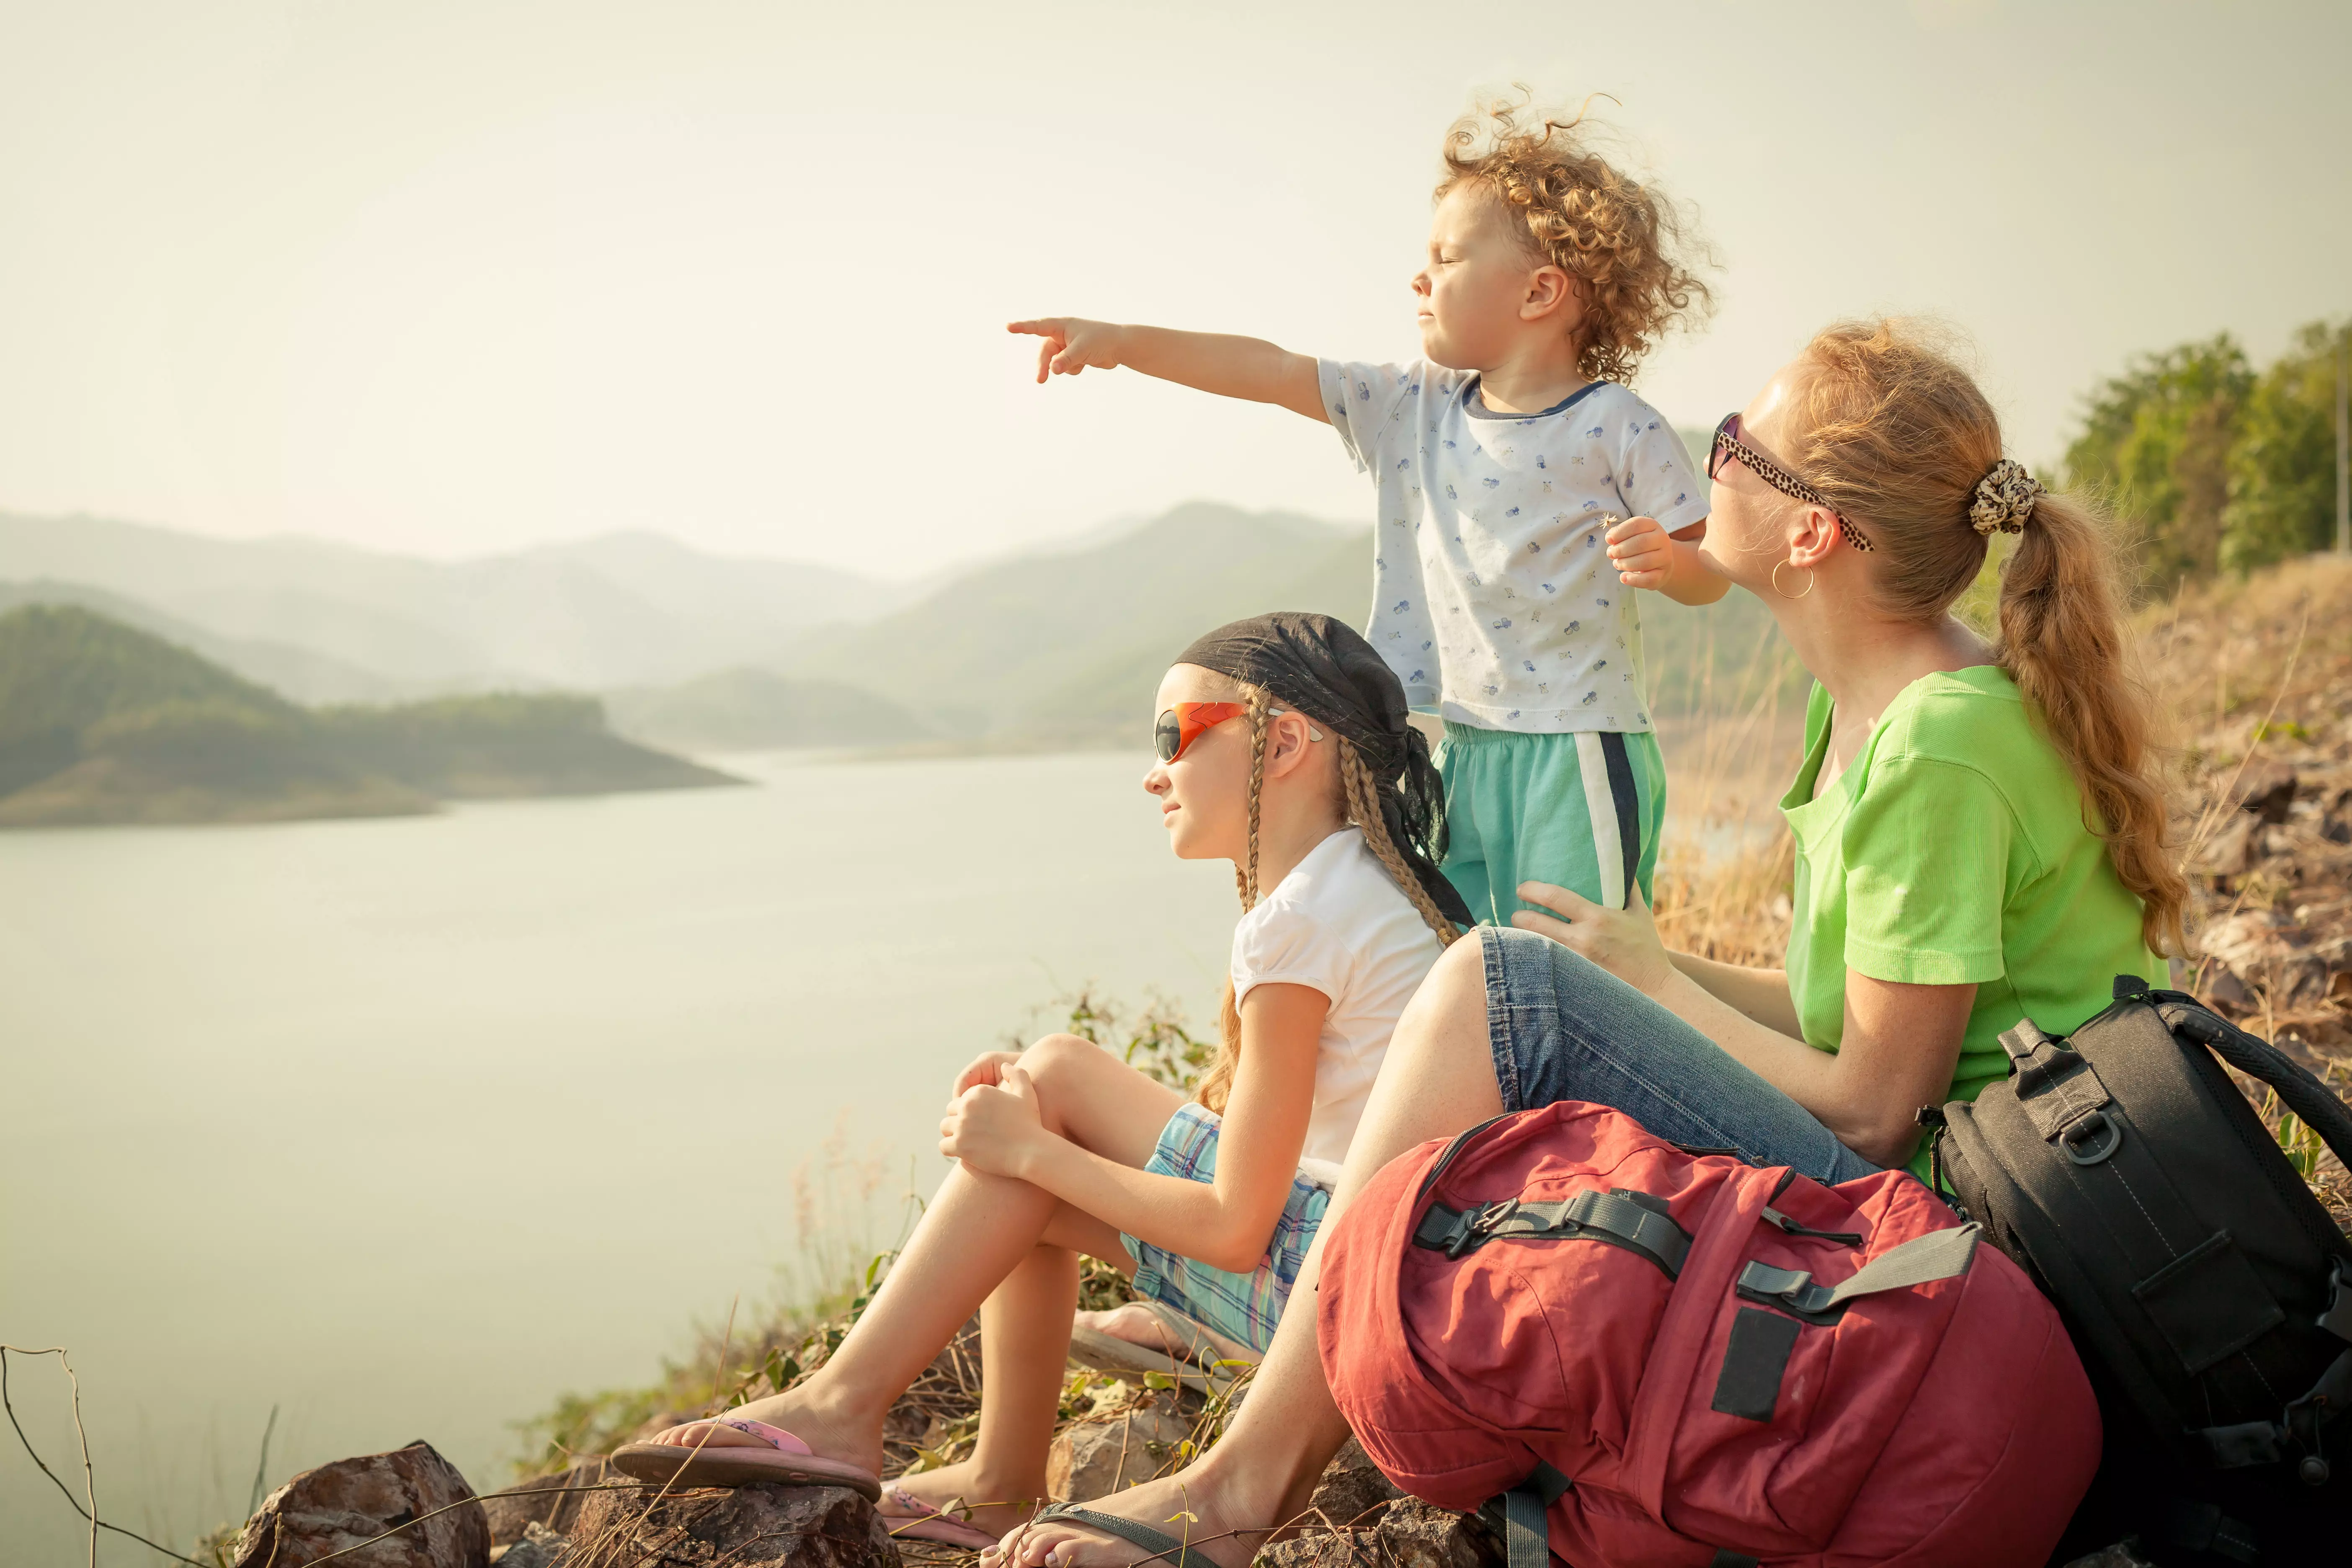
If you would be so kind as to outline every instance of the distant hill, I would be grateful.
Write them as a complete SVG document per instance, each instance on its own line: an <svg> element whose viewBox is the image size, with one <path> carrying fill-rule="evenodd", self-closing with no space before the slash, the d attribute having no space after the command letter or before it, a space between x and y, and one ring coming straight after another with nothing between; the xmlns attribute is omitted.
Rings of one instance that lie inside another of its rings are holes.
<svg viewBox="0 0 2352 1568"><path fill-rule="evenodd" d="M406 695L430 690L635 686L677 680L735 664L770 664L799 636L818 626L869 618L900 603L908 590L826 568L789 562L711 556L656 534L623 534L468 561L436 562L386 555L308 539L225 540L97 518L0 515L0 579L68 583L125 597L221 639L300 648L372 674Z"/></svg>
<svg viewBox="0 0 2352 1568"><path fill-rule="evenodd" d="M124 595L81 584L43 579L27 582L0 582L0 613L26 604L76 605L187 648L244 678L299 703L379 702L421 694L414 684L396 680L300 645L225 637Z"/></svg>
<svg viewBox="0 0 2352 1568"><path fill-rule="evenodd" d="M927 740L935 731L898 703L840 683L793 679L757 668L734 668L661 689L606 693L605 707L614 731L647 744L697 754L803 747L887 746Z"/></svg>
<svg viewBox="0 0 2352 1568"><path fill-rule="evenodd" d="M409 814L432 810L436 798L596 792L729 784L727 776L611 735L595 700L546 695L459 698L394 708L306 710L172 643L82 607L38 605L0 614L0 826L107 823L239 821Z"/></svg>
<svg viewBox="0 0 2352 1568"><path fill-rule="evenodd" d="M1367 538L1296 514L1252 512L1200 501L1086 549L995 563L961 576L922 600L863 626L822 633L805 640L786 667L791 672L862 686L906 707L946 734L971 739L1095 744L1115 734L1140 742L1151 691L1173 654L1201 633L1228 620L1280 608L1322 611L1359 623L1370 600Z"/></svg>

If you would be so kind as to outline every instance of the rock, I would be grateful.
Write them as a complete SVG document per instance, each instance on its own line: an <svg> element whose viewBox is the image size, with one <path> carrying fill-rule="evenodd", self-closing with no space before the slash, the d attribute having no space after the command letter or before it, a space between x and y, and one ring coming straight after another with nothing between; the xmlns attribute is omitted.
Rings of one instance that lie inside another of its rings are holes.
<svg viewBox="0 0 2352 1568"><path fill-rule="evenodd" d="M1310 1531L1268 1545L1258 1553L1255 1568L1500 1568L1506 1558L1501 1543L1485 1521L1408 1498L1391 1505L1376 1528Z"/></svg>
<svg viewBox="0 0 2352 1568"><path fill-rule="evenodd" d="M901 1568L898 1552L875 1509L859 1493L845 1488L783 1487L759 1484L730 1489L705 1489L676 1492L593 1492L571 1534L572 1550L565 1561L630 1568Z"/></svg>
<svg viewBox="0 0 2352 1568"><path fill-rule="evenodd" d="M493 1545L507 1545L523 1542L530 1526L537 1525L558 1535L568 1535L592 1493L578 1489L625 1481L628 1479L608 1469L606 1459L596 1458L576 1463L568 1469L533 1478L482 1498Z"/></svg>
<svg viewBox="0 0 2352 1568"><path fill-rule="evenodd" d="M2203 989L2206 999L2226 1013L2242 1015L2256 1007L2257 1000L2251 989L2231 971L2225 967L2217 967L2208 974Z"/></svg>
<svg viewBox="0 0 2352 1568"><path fill-rule="evenodd" d="M534 1521L528 1523L521 1537L513 1544L494 1548L492 1557L494 1568L556 1568L569 1551L570 1540Z"/></svg>
<svg viewBox="0 0 2352 1568"><path fill-rule="evenodd" d="M2241 809L2256 816L2263 823L2275 825L2286 822L2296 794L2299 781L2294 769L2284 764L2273 763L2249 769L2240 781L2235 795Z"/></svg>
<svg viewBox="0 0 2352 1568"><path fill-rule="evenodd" d="M1368 1528L1379 1522L1377 1510L1404 1496L1373 1464L1359 1443L1351 1437L1327 1468L1308 1505L1311 1517L1334 1529Z"/></svg>
<svg viewBox="0 0 2352 1568"><path fill-rule="evenodd" d="M1081 1422L1066 1429L1055 1437L1048 1456L1047 1489L1054 1498L1072 1501L1092 1501L1156 1476L1179 1463L1176 1447L1192 1436L1193 1421L1174 1408L1175 1400L1163 1394L1149 1404L1137 1405L1108 1420Z"/></svg>
<svg viewBox="0 0 2352 1568"><path fill-rule="evenodd" d="M399 1531L368 1550L340 1560L351 1568L488 1568L491 1542L484 1507L460 1473L426 1443L419 1441L398 1450L336 1461L299 1474L268 1497L240 1536L234 1568L298 1568L395 1530Z"/></svg>

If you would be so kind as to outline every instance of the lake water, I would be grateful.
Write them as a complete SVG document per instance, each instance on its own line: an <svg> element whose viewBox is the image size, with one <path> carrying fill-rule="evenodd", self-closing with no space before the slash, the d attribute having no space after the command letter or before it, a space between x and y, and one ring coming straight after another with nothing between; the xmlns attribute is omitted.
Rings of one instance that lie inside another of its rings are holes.
<svg viewBox="0 0 2352 1568"><path fill-rule="evenodd" d="M945 1169L930 1141L952 1073L1051 996L1089 980L1130 1001L1155 984L1209 1016L1235 912L1230 868L1170 858L1135 756L1087 755L874 763L735 759L762 787L473 805L425 819L183 829L111 829L0 834L0 1340L71 1349L104 1516L174 1547L244 1511L266 1421L280 1406L268 1484L318 1461L428 1437L479 1486L502 1483L518 1421L567 1391L645 1381L705 1322L769 1295L796 1247L792 1175L846 1115L848 1138L927 1193ZM80 1521L0 1430L0 1563L81 1562ZM10 1395L51 1465L73 1461L66 1385L54 1360L11 1360ZM163 1563L141 1546L108 1537L107 1564Z"/></svg>

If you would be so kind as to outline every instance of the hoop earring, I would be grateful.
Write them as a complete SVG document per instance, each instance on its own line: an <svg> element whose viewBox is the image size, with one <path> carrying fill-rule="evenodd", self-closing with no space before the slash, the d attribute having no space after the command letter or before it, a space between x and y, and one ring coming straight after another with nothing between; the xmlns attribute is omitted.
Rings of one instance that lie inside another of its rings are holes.
<svg viewBox="0 0 2352 1568"><path fill-rule="evenodd" d="M1779 572L1792 563L1783 561L1775 563L1769 574L1769 580L1776 593L1784 598L1800 599L1810 595L1815 584L1815 574L1809 568L1806 586L1801 592L1791 595L1781 587L1778 580Z"/></svg>

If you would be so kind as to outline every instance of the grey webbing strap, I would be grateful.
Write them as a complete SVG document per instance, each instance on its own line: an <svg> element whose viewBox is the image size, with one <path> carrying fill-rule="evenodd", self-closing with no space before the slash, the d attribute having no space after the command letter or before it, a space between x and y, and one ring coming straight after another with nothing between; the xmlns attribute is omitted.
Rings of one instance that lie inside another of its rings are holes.
<svg viewBox="0 0 2352 1568"><path fill-rule="evenodd" d="M1501 1202L1459 1211L1433 1205L1415 1231L1414 1245L1458 1258L1490 1240L1591 1240L1616 1246L1645 1257L1670 1277L1677 1276L1691 1245L1691 1237L1667 1215L1622 1191L1602 1192L1588 1188L1563 1201L1546 1203Z"/></svg>
<svg viewBox="0 0 2352 1568"><path fill-rule="evenodd" d="M1806 1317L1832 1313L1854 1299L1960 1276L1969 1269L1981 1228L1972 1223L1915 1238L1888 1251L1835 1287L1814 1285L1808 1271L1780 1269L1751 1260L1739 1274L1736 1289L1741 1297L1780 1306Z"/></svg>
<svg viewBox="0 0 2352 1568"><path fill-rule="evenodd" d="M1547 1518L1548 1510L1570 1486L1570 1479L1549 1465L1539 1462L1520 1485L1501 1495L1508 1568L1549 1568L1550 1559Z"/></svg>

